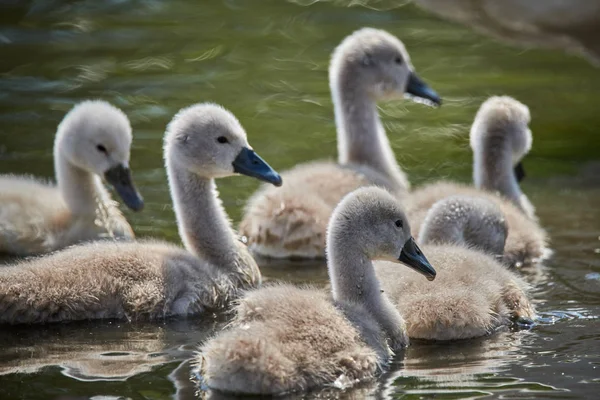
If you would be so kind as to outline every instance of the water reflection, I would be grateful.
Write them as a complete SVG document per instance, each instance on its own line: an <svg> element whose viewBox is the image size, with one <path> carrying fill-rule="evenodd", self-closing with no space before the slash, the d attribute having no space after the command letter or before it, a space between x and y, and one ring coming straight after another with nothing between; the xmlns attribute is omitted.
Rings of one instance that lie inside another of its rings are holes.
<svg viewBox="0 0 600 400"><path fill-rule="evenodd" d="M6 393L23 394L27 392L11 392L11 384L15 378L40 374L51 375L49 371L57 371L64 376L82 382L115 381L126 381L135 376L143 376L157 371L158 367L182 362L191 358L198 344L224 325L226 318L222 315L198 320L175 320L162 323L130 323L119 321L107 321L84 323L55 324L42 327L34 330L29 327L15 327L4 329L0 332L0 340L3 344L0 354L0 381L4 381ZM188 371L186 376L177 376L183 383L175 384L176 389L191 385Z"/></svg>
<svg viewBox="0 0 600 400"><path fill-rule="evenodd" d="M522 335L527 333L500 332L488 338L439 344L421 344L413 342L413 346L409 347L402 368L390 374L386 379L386 384L383 393L390 395L396 393L428 395L445 395L452 394L453 398L472 398L482 396L491 395L490 390L516 382L518 379L505 376L499 379L498 375L506 370L506 365L516 361L523 357L519 353Z"/></svg>

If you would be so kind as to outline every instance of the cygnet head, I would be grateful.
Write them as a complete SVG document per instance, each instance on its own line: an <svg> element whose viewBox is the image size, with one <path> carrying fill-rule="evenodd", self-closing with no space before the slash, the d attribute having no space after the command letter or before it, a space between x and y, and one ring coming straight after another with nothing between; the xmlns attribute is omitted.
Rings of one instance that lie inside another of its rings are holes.
<svg viewBox="0 0 600 400"><path fill-rule="evenodd" d="M371 28L362 28L344 39L340 45L333 51L329 72L332 94L341 91L351 91L349 86L353 86L354 90L362 91L369 95L373 100L402 97L406 94L429 101L437 105L441 105L441 100L437 93L421 80L415 73L408 54L403 44L399 39L385 31Z"/></svg>
<svg viewBox="0 0 600 400"><path fill-rule="evenodd" d="M531 119L529 108L524 104L509 96L492 96L482 104L477 113L470 132L470 144L474 153L479 154L486 152L486 147L497 146L501 143L506 143L512 155L512 163L515 168L515 174L518 182L524 177L524 170L520 163L523 157L530 151L532 144L532 134L528 125Z"/></svg>
<svg viewBox="0 0 600 400"><path fill-rule="evenodd" d="M70 164L85 171L102 176L111 184L127 206L136 211L143 209L143 200L134 185L129 167L130 149L132 141L131 127L127 116L119 109L104 101L96 100L88 100L78 104L68 112L58 127L55 145L55 160L64 159Z"/></svg>
<svg viewBox="0 0 600 400"><path fill-rule="evenodd" d="M261 158L254 152L248 142L246 133L237 119L232 113L218 105L210 103L201 103L180 110L168 125L165 137L165 155L167 163L207 179L226 177L236 174L245 174L281 187L282 181L280 175L275 171Z"/></svg>
<svg viewBox="0 0 600 400"><path fill-rule="evenodd" d="M506 220L502 212L494 202L485 198L466 196L450 196L435 203L428 212L423 222L419 238L419 242L423 244L455 244L477 248L485 252L498 256L503 254L508 231Z"/></svg>
<svg viewBox="0 0 600 400"><path fill-rule="evenodd" d="M330 220L327 233L328 253L331 257L331 246L338 244L358 247L371 260L384 260L404 264L414 269L424 275L430 280L435 279L436 273L413 239L407 218L400 204L390 193L383 189L375 187L368 187L355 190L343 198L334 211Z"/></svg>

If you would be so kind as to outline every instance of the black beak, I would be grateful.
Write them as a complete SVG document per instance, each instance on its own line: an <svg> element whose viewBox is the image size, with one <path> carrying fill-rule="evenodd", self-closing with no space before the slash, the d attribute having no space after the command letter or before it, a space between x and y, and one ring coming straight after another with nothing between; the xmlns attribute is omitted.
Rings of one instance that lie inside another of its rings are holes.
<svg viewBox="0 0 600 400"><path fill-rule="evenodd" d="M514 172L517 182L519 182L520 183L526 176L525 170L521 161L514 167Z"/></svg>
<svg viewBox="0 0 600 400"><path fill-rule="evenodd" d="M263 181L270 183L276 186L282 186L282 177L274 170L258 155L251 149L244 147L233 162L234 172L256 178Z"/></svg>
<svg viewBox="0 0 600 400"><path fill-rule="evenodd" d="M407 85L406 89L406 93L419 98L428 100L435 104L435 105L440 106L442 101L436 92L432 89L424 82L413 72L411 72Z"/></svg>
<svg viewBox="0 0 600 400"><path fill-rule="evenodd" d="M436 276L436 272L415 242L412 237L407 240L398 259L399 261L412 268L418 272L426 276L428 280L433 281Z"/></svg>
<svg viewBox="0 0 600 400"><path fill-rule="evenodd" d="M136 189L133 182L130 169L122 164L120 164L106 171L104 175L105 179L112 185L117 193L122 199L125 204L131 209L135 211L139 211L143 209L144 204L143 199Z"/></svg>

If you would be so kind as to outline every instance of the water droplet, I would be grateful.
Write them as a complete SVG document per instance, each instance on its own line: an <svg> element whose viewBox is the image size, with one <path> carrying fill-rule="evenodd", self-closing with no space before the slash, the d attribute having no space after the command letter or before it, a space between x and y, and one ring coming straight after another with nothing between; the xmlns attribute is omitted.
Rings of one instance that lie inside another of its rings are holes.
<svg viewBox="0 0 600 400"><path fill-rule="evenodd" d="M595 273L589 273L585 275L585 279L588 280L599 280L600 282L600 273L593 272Z"/></svg>

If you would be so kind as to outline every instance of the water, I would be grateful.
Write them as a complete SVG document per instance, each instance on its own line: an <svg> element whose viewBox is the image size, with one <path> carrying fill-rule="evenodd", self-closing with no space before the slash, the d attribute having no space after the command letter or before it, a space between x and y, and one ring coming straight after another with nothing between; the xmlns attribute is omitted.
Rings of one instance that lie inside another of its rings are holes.
<svg viewBox="0 0 600 400"><path fill-rule="evenodd" d="M52 176L52 144L57 123L75 102L92 96L116 103L130 116L134 130L132 166L147 206L141 214L126 212L139 236L152 236L179 241L161 160L161 139L167 122L179 108L200 101L215 101L233 110L247 130L251 144L273 166L282 170L304 160L335 157L335 133L327 82L328 55L344 36L363 25L387 29L404 40L419 74L439 92L446 102L440 110L404 102L382 104L383 119L398 159L416 185L443 177L470 181L469 127L478 105L490 94L511 94L531 107L534 149L524 162L529 176L524 185L553 241L554 257L540 270L530 273L541 322L530 331L509 331L474 341L435 345L415 342L380 380L343 393L328 389L319 396L463 399L492 395L505 398L594 398L600 388L600 156L598 97L600 86L598 71L581 59L550 51L514 49L480 36L465 28L436 19L410 6L397 8L398 1L370 1L367 7L348 7L349 1L326 2L266 0L188 1L129 0L97 1L36 0L27 2L4 2L0 14L0 171ZM0 399L47 399L122 398L141 399L194 398L197 389L191 381L189 360L198 345L225 322L223 317L144 324L111 321L0 329ZM325 284L327 275L322 265L261 265L267 279ZM219 181L220 194L232 219L239 220L242 205L259 183L248 178L236 177Z"/></svg>

